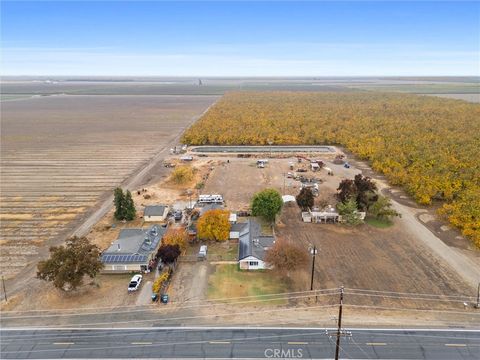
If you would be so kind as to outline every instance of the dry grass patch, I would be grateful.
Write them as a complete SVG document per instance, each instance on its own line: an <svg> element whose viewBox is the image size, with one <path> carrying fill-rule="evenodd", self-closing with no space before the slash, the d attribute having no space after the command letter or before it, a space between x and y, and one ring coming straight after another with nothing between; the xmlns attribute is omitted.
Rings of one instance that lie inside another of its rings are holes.
<svg viewBox="0 0 480 360"><path fill-rule="evenodd" d="M33 218L33 214L0 214L0 220L29 220Z"/></svg>
<svg viewBox="0 0 480 360"><path fill-rule="evenodd" d="M285 305L289 301L285 298L274 297L271 295L287 292L288 288L285 282L276 274L270 271L240 271L237 264L219 264L215 266L215 271L210 275L208 287L208 295L209 299L225 299L227 302L230 297L233 301L241 301L252 302L251 305ZM246 297L243 299L234 299Z"/></svg>

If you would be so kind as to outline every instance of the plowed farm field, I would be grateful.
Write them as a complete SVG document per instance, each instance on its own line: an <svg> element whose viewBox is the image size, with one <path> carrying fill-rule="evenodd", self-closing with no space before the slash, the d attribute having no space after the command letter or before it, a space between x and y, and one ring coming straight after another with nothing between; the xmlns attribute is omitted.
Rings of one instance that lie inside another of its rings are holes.
<svg viewBox="0 0 480 360"><path fill-rule="evenodd" d="M201 115L218 97L211 96L87 96L54 95L50 96L41 96L2 103L1 143L0 236L0 273L8 277L15 274L29 262L38 258L39 249L68 234L74 224L105 195L144 166L154 155L174 141L184 128Z"/></svg>

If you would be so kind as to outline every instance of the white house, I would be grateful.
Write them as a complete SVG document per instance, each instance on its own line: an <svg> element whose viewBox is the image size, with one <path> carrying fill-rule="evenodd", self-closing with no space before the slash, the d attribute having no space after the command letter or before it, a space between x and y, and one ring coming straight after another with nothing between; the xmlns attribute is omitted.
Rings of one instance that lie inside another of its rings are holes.
<svg viewBox="0 0 480 360"><path fill-rule="evenodd" d="M153 222L162 222L166 220L168 215L169 209L170 208L166 205L156 205L152 206L146 206L144 212L144 221L148 222L152 221Z"/></svg>
<svg viewBox="0 0 480 360"><path fill-rule="evenodd" d="M265 256L268 249L272 247L275 242L275 237L271 235L262 235L261 227L260 224L253 219L249 219L249 221L243 224L242 228L239 232L239 267L243 270L252 270L265 269L269 268L265 261ZM239 223L234 225L240 225Z"/></svg>

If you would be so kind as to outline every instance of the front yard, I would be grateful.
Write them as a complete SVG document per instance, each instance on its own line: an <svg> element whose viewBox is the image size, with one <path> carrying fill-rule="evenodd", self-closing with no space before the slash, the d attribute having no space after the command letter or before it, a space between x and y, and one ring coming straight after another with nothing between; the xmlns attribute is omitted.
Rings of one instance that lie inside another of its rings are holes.
<svg viewBox="0 0 480 360"><path fill-rule="evenodd" d="M284 280L275 273L269 270L263 271L240 271L237 264L217 264L210 275L208 283L208 297L210 300L235 298L234 302L248 302L252 301L252 305L286 305L288 300L281 298L279 299L270 295L288 292L288 287Z"/></svg>

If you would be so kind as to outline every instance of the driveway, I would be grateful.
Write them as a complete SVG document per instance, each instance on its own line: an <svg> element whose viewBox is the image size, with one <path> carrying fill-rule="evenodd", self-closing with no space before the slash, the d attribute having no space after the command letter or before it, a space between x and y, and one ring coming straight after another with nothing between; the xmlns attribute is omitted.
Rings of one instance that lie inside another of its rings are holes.
<svg viewBox="0 0 480 360"><path fill-rule="evenodd" d="M208 279L208 261L196 261L194 262L179 262L174 274L169 292L173 301L178 302L183 302L195 300L201 300L205 299L207 295Z"/></svg>
<svg viewBox="0 0 480 360"><path fill-rule="evenodd" d="M137 297L135 305L148 305L151 303L152 287L153 284L152 281L146 281L141 287L140 291L137 295Z"/></svg>

